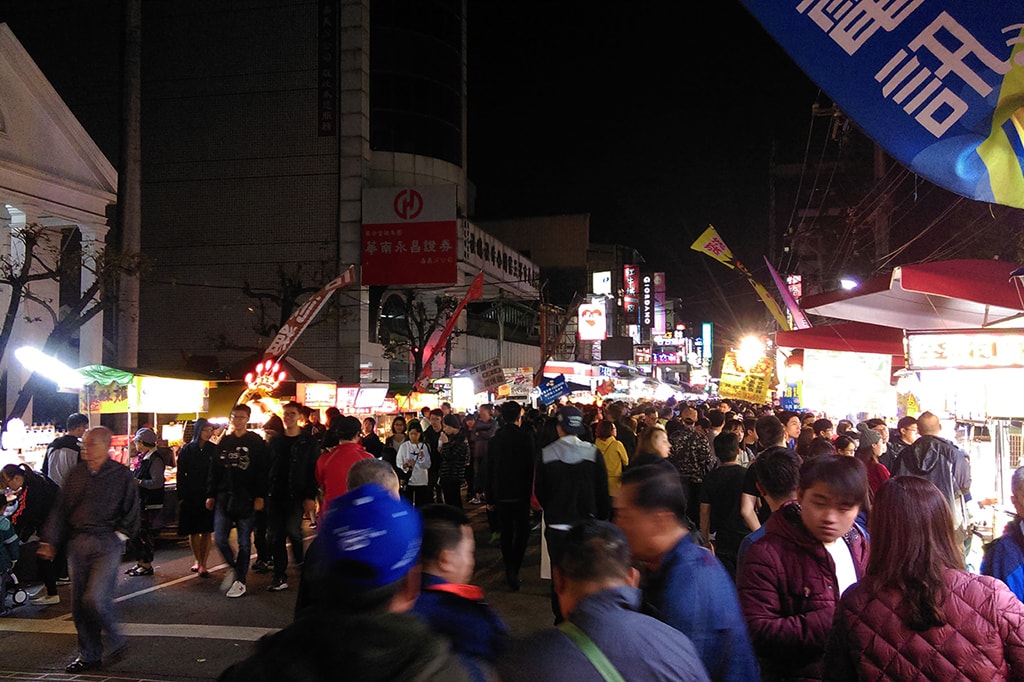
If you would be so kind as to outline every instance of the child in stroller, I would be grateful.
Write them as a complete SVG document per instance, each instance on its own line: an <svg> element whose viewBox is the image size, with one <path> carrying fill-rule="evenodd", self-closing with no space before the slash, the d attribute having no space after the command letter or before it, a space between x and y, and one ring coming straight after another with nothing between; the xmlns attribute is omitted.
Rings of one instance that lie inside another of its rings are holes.
<svg viewBox="0 0 1024 682"><path fill-rule="evenodd" d="M17 578L12 570L19 557L19 539L9 519L5 516L0 516L0 616L7 615L12 607L24 604L29 597L24 590L19 587ZM9 601L12 606L7 606Z"/></svg>

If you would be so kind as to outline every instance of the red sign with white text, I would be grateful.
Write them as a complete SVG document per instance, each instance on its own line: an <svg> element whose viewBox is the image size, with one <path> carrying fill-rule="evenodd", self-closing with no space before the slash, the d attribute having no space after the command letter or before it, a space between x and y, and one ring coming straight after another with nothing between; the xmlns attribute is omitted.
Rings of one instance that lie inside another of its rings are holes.
<svg viewBox="0 0 1024 682"><path fill-rule="evenodd" d="M457 282L458 240L455 185L441 185L415 188L376 188L364 190L363 207L361 278L362 285L376 285L453 284Z"/></svg>

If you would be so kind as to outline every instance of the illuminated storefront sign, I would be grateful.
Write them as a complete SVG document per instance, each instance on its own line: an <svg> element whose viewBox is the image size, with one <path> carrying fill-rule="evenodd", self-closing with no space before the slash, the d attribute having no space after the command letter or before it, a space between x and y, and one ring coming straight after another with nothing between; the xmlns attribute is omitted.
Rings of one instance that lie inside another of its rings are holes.
<svg viewBox="0 0 1024 682"><path fill-rule="evenodd" d="M596 295L611 295L612 291L611 271L600 271L593 273L592 280L592 293Z"/></svg>
<svg viewBox="0 0 1024 682"><path fill-rule="evenodd" d="M639 269L637 265L633 264L627 264L623 266L623 311L626 317L627 324L635 324L639 310Z"/></svg>
<svg viewBox="0 0 1024 682"><path fill-rule="evenodd" d="M993 331L966 331L953 333L931 332L907 332L908 369L917 370L958 368L965 369L1024 368L1024 334L1018 331L997 332Z"/></svg>
<svg viewBox="0 0 1024 682"><path fill-rule="evenodd" d="M606 339L606 332L605 303L601 301L580 304L578 311L578 327L580 341L601 341Z"/></svg>

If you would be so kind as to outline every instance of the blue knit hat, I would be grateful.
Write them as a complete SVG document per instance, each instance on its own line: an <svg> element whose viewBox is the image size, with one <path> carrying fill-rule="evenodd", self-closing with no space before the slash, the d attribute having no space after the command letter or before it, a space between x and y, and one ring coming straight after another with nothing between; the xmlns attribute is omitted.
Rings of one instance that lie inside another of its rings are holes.
<svg viewBox="0 0 1024 682"><path fill-rule="evenodd" d="M369 483L334 499L327 510L320 533L328 569L344 585L356 589L372 589L393 583L406 575L418 559L422 536L422 520L417 510L404 499L396 499L390 492L375 484Z"/></svg>

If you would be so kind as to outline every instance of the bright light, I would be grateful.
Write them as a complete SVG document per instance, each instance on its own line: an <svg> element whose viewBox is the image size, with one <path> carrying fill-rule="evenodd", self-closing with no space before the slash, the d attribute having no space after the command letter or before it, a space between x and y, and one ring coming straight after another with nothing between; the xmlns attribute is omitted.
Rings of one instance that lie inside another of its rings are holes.
<svg viewBox="0 0 1024 682"><path fill-rule="evenodd" d="M755 336L746 336L741 339L738 347L736 350L736 360L739 367L745 369L755 368L759 360L765 356L766 347L763 341L759 338Z"/></svg>
<svg viewBox="0 0 1024 682"><path fill-rule="evenodd" d="M856 280L849 278L841 278L839 281L841 289L848 291L855 288L860 284Z"/></svg>
<svg viewBox="0 0 1024 682"><path fill-rule="evenodd" d="M28 346L24 346L15 350L14 355L24 367L30 371L38 374L56 383L59 387L76 388L81 387L87 382L78 371L66 365L56 358L45 354L36 348Z"/></svg>

